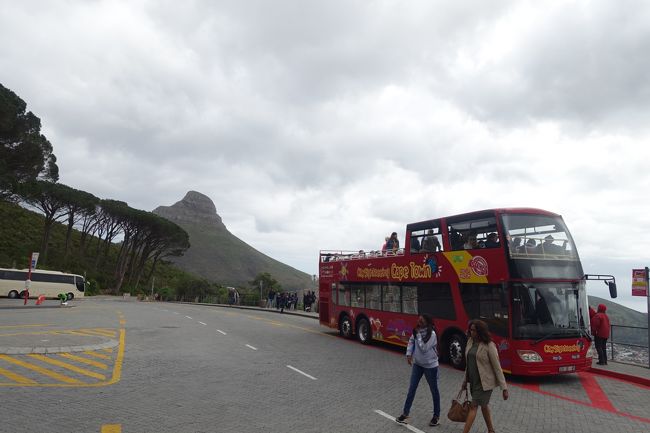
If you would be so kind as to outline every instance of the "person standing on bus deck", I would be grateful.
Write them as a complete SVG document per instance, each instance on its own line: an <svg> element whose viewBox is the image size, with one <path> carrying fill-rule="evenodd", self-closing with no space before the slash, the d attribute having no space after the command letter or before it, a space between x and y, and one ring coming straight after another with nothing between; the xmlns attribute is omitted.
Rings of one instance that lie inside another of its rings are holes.
<svg viewBox="0 0 650 433"><path fill-rule="evenodd" d="M402 413L396 420L399 423L407 424L411 407L413 402L420 379L424 375L431 391L433 402L433 416L429 424L431 426L435 426L439 425L440 412L440 395L438 387L438 369L439 363L437 349L437 338L431 317L427 315L419 315L417 323L409 340L406 355L408 364L412 366L409 388Z"/></svg>
<svg viewBox="0 0 650 433"><path fill-rule="evenodd" d="M469 326L470 337L466 346L466 362L465 377L461 389L465 390L469 382L472 399L469 412L464 426L463 433L469 433L476 417L478 405L479 405L489 433L494 433L494 428L489 407L489 402L493 389L499 386L502 390L503 399L507 400L509 396L504 374L501 368L497 348L489 333L487 324L480 320L471 320Z"/></svg>
<svg viewBox="0 0 650 433"><path fill-rule="evenodd" d="M591 325L592 333L595 338L595 347L598 354L598 365L607 365L606 342L610 335L610 321L608 316L605 312L607 307L603 304L599 304L598 309L591 319Z"/></svg>
<svg viewBox="0 0 650 433"><path fill-rule="evenodd" d="M399 248L399 241L397 237L397 233L393 232L390 237L386 244L387 251L392 252L396 252Z"/></svg>
<svg viewBox="0 0 650 433"><path fill-rule="evenodd" d="M422 242L422 252L436 252L442 250L440 243L433 233L433 229L428 229L425 237Z"/></svg>

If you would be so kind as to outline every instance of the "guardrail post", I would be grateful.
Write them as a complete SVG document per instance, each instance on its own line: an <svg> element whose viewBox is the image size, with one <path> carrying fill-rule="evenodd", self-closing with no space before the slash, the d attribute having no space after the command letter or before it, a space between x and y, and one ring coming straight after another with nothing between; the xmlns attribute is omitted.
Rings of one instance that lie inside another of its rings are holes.
<svg viewBox="0 0 650 433"><path fill-rule="evenodd" d="M614 326L616 325L610 325L610 337L611 355L611 360L614 361Z"/></svg>

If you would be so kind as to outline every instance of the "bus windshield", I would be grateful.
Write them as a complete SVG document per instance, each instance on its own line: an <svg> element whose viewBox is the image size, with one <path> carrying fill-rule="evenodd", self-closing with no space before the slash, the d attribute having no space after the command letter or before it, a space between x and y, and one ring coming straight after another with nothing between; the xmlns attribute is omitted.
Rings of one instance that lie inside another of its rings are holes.
<svg viewBox="0 0 650 433"><path fill-rule="evenodd" d="M502 218L506 238L508 242L508 254L510 261L509 265L512 278L565 278L578 279L582 277L582 270L575 245L569 232L561 218L557 216L526 214L505 214Z"/></svg>
<svg viewBox="0 0 650 433"><path fill-rule="evenodd" d="M557 283L553 284L527 283L513 284L513 338L542 340L548 338L579 337L587 333L589 321L586 291L584 283Z"/></svg>

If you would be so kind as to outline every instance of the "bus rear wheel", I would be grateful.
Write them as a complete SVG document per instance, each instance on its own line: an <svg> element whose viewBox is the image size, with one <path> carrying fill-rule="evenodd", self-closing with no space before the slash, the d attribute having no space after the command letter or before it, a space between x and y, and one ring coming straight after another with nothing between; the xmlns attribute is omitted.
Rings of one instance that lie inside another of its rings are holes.
<svg viewBox="0 0 650 433"><path fill-rule="evenodd" d="M358 320L357 327L357 336L359 340L362 344L370 344L372 340L372 337L370 325L367 319L363 318Z"/></svg>
<svg viewBox="0 0 650 433"><path fill-rule="evenodd" d="M448 347L448 358L451 365L455 368L462 370L465 368L465 351L466 341L464 337L457 333L451 336L449 340Z"/></svg>
<svg viewBox="0 0 650 433"><path fill-rule="evenodd" d="M347 338L351 338L352 336L352 323L350 319L347 315L343 315L340 320L339 323L339 334L344 337Z"/></svg>
<svg viewBox="0 0 650 433"><path fill-rule="evenodd" d="M69 301L74 299L74 294L72 292L68 292L66 296L67 299L65 300Z"/></svg>
<svg viewBox="0 0 650 433"><path fill-rule="evenodd" d="M12 299L16 299L19 298L19 294L18 291L14 290L11 290L8 294L8 298Z"/></svg>

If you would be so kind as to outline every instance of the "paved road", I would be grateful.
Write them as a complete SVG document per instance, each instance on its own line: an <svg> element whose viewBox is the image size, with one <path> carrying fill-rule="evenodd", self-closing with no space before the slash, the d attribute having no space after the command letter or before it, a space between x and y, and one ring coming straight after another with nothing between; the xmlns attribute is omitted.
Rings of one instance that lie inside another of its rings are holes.
<svg viewBox="0 0 650 433"><path fill-rule="evenodd" d="M55 353L0 354L0 390L4 412L0 420L0 432L295 432L407 432L406 428L384 417L400 414L410 371L400 352L383 347L365 347L356 342L342 339L309 318L254 311L187 305L111 300L82 300L67 308L31 309L0 308L0 348L21 341L52 348L58 338L66 338L66 346L56 346ZM493 397L493 413L498 432L646 432L650 430L650 388L591 374L582 374L535 380L510 380L511 399L506 402ZM431 414L431 401L423 382L412 410L411 431L461 432L462 425L443 420L440 427L427 427ZM439 383L445 412L462 379L462 373L443 366ZM472 431L483 432L487 429L480 418Z"/></svg>

